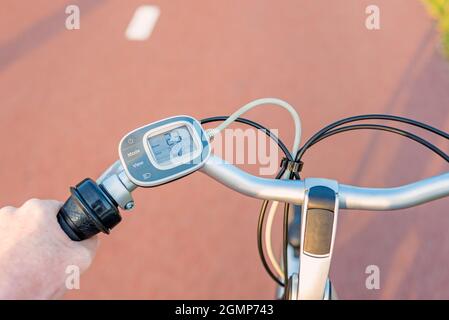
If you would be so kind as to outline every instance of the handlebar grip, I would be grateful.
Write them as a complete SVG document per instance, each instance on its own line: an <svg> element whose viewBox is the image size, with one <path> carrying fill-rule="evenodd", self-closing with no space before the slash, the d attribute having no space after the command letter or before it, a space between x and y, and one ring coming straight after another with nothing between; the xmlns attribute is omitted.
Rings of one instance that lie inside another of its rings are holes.
<svg viewBox="0 0 449 320"><path fill-rule="evenodd" d="M61 227L70 239L74 241L81 241L90 238L100 232L109 234L111 229L117 225L121 221L121 217L119 213L117 204L110 198L106 191L99 186L91 179L85 179L74 187L70 188L71 195L61 208L57 215L57 219Z"/></svg>

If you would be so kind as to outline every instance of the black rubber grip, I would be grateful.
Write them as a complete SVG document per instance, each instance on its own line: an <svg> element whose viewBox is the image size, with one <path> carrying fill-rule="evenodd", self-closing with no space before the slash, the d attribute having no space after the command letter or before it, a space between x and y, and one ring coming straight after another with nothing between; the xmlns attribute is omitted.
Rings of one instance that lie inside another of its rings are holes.
<svg viewBox="0 0 449 320"><path fill-rule="evenodd" d="M81 241L81 238L74 232L72 228L65 219L64 219L62 214L58 212L57 217L58 223L59 223L64 232L68 235L71 240L76 241Z"/></svg>
<svg viewBox="0 0 449 320"><path fill-rule="evenodd" d="M76 186L71 188L71 195L58 212L57 219L61 227L71 240L80 241L90 238L100 232L109 233L111 229L117 225L121 220L117 205L113 202L105 191L101 188L91 179L85 179Z"/></svg>

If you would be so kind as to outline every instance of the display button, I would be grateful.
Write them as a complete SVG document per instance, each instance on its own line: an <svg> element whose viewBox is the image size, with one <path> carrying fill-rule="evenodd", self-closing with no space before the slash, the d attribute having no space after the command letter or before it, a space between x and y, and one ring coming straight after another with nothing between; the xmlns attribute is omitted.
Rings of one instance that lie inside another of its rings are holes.
<svg viewBox="0 0 449 320"><path fill-rule="evenodd" d="M146 180L150 179L152 176L152 174L150 173L143 173L142 176L143 179Z"/></svg>
<svg viewBox="0 0 449 320"><path fill-rule="evenodd" d="M142 154L142 149L139 147L135 148L131 148L125 151L124 154L127 161L129 161L137 158L141 156Z"/></svg>
<svg viewBox="0 0 449 320"><path fill-rule="evenodd" d="M138 161L132 164L131 166L136 169L137 169L143 166L144 165L144 161L142 160L140 161Z"/></svg>
<svg viewBox="0 0 449 320"><path fill-rule="evenodd" d="M136 137L133 135L131 135L127 137L124 141L126 145L125 147L127 146L131 146L135 144L137 141Z"/></svg>

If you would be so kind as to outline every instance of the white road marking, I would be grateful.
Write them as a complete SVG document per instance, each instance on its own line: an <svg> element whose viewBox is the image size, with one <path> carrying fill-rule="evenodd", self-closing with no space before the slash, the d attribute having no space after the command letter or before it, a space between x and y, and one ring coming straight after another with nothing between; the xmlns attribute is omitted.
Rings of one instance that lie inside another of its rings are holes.
<svg viewBox="0 0 449 320"><path fill-rule="evenodd" d="M147 40L150 36L152 32L160 14L160 10L159 7L152 5L142 5L137 8L127 28L126 32L126 36L128 40L137 41L142 41Z"/></svg>

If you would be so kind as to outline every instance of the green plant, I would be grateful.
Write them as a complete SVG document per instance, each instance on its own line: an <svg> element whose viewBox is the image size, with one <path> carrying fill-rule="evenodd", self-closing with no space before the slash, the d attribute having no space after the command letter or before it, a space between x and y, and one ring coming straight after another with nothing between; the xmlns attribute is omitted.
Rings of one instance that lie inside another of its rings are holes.
<svg viewBox="0 0 449 320"><path fill-rule="evenodd" d="M430 13L438 22L439 29L442 35L442 41L443 49L447 57L449 58L449 0L423 0Z"/></svg>

